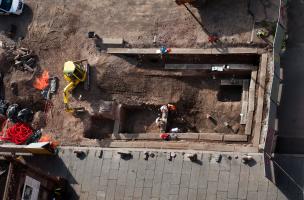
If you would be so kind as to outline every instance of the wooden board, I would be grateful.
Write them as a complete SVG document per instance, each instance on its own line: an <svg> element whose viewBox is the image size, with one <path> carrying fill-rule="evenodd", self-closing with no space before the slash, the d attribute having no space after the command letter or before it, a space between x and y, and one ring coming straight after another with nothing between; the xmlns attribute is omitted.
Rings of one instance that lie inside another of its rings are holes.
<svg viewBox="0 0 304 200"><path fill-rule="evenodd" d="M249 93L249 80L244 80L243 83L242 101L241 113L241 117L240 124L246 124L247 120L248 103Z"/></svg>
<svg viewBox="0 0 304 200"><path fill-rule="evenodd" d="M257 76L257 71L253 71L252 70L250 83L249 90L248 106L247 121L245 128L245 135L251 135L252 129L253 120L255 104L255 91Z"/></svg>
<svg viewBox="0 0 304 200"><path fill-rule="evenodd" d="M213 64L165 64L165 69L184 69L201 70L211 70L213 66L224 66L224 64L218 64L217 65ZM224 69L228 71L230 70L232 70L247 71L256 70L257 67L253 65L247 64L225 64L225 65L229 66L229 69Z"/></svg>
<svg viewBox="0 0 304 200"><path fill-rule="evenodd" d="M265 86L267 62L267 54L262 54L261 59L261 63L259 71L258 83L258 92L257 105L255 119L255 124L253 136L253 146L254 146L258 147L260 142L261 132L262 120L263 112L264 98L265 90Z"/></svg>
<svg viewBox="0 0 304 200"><path fill-rule="evenodd" d="M171 48L171 50L169 54L184 55L191 55L197 54L195 55L204 54L258 54L260 53L260 49L256 48L242 48L236 47L238 48L229 48L228 47L226 51L220 51L213 48ZM108 48L106 53L113 54L160 54L159 48Z"/></svg>

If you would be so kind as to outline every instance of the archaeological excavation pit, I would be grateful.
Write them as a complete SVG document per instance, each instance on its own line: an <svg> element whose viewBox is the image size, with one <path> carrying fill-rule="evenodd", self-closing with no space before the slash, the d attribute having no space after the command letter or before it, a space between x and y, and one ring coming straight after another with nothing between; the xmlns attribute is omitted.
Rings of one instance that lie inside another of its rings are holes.
<svg viewBox="0 0 304 200"><path fill-rule="evenodd" d="M108 77L103 77L103 82L98 86L108 93L105 94L114 98L123 105L119 120L111 121L111 127L116 126L112 130L112 138L117 139L151 139L159 140L159 135L161 132L155 121L157 117L161 114L160 109L161 106L169 103L175 105L177 109L174 113L170 114L166 128L166 132L170 132L171 129L178 128L183 139L193 139L193 134L197 140L223 142L250 142L252 130L255 105L255 92L257 77L257 73L260 63L260 54L256 53L239 53L230 55L224 54L208 55L193 54L181 55L172 53L161 58L158 55L150 54L141 55L128 50L128 53L122 55L130 57L125 61L134 66L116 76L114 72Z"/></svg>

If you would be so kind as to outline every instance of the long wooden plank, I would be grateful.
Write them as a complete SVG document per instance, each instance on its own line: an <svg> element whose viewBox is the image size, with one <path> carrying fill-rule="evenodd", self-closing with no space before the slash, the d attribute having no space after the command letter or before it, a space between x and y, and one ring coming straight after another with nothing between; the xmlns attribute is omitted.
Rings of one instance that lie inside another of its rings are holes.
<svg viewBox="0 0 304 200"><path fill-rule="evenodd" d="M250 84L249 88L249 92L248 107L247 122L245 128L245 134L247 135L251 135L252 129L253 120L255 103L255 91L257 76L257 71L252 71L251 76Z"/></svg>
<svg viewBox="0 0 304 200"><path fill-rule="evenodd" d="M243 83L242 101L241 113L241 117L240 124L246 124L247 120L248 103L249 87L249 80L244 80Z"/></svg>
<svg viewBox="0 0 304 200"><path fill-rule="evenodd" d="M251 76L250 84L249 89L249 98L248 103L249 101L248 111L254 111L255 99L255 91L256 85L257 75L257 71L252 71Z"/></svg>
<svg viewBox="0 0 304 200"><path fill-rule="evenodd" d="M258 146L260 142L261 132L262 121L263 111L264 98L265 90L265 86L267 62L267 54L262 54L261 59L261 63L259 71L259 75L258 80L259 78L258 85L258 95L256 112L255 119L255 124L253 138L253 146Z"/></svg>
<svg viewBox="0 0 304 200"><path fill-rule="evenodd" d="M206 70L211 70L213 66L221 66L221 64L216 64L218 65L212 64L166 64L165 67L165 69L189 69ZM234 70L247 71L256 70L257 68L256 66L248 64L225 64L230 67L229 68L228 70Z"/></svg>
<svg viewBox="0 0 304 200"><path fill-rule="evenodd" d="M187 48L171 48L171 50L169 54L176 54L181 55L186 54L184 55L205 54L257 54L259 53L259 49L255 48L229 48L228 47L226 51L219 51L214 49L208 48L204 49L200 48L201 49ZM106 53L113 54L160 54L160 49L158 48L108 48Z"/></svg>

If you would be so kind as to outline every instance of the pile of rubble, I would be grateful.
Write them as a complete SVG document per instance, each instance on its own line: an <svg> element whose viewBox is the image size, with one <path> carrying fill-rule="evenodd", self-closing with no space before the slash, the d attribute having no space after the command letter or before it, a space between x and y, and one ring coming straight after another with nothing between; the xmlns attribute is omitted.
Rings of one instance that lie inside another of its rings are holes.
<svg viewBox="0 0 304 200"><path fill-rule="evenodd" d="M25 48L18 48L20 49L16 49L13 53L14 56L15 54L14 61L14 66L18 69L23 71L26 70L32 72L33 72L35 67L36 61L35 55L32 53L34 52Z"/></svg>
<svg viewBox="0 0 304 200"><path fill-rule="evenodd" d="M33 51L22 47L18 48L15 46L10 46L6 45L3 41L0 41L0 48L5 49L7 54L7 60L10 62L12 62L14 67L19 70L24 71L34 72L34 68L36 67L36 56Z"/></svg>

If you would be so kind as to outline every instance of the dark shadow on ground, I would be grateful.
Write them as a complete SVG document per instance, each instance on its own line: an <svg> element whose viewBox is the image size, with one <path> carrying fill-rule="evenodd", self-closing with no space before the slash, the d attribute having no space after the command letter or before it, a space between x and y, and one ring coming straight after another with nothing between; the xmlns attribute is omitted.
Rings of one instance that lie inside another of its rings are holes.
<svg viewBox="0 0 304 200"><path fill-rule="evenodd" d="M34 156L28 157L24 157L27 163L31 166L39 170L43 173L53 176L58 176L62 177L67 180L69 184L67 184L67 195L68 199L74 199L76 200L80 198L78 196L72 187L71 188L70 184L77 184L77 182L65 164L62 159L57 156L44 156L36 155Z"/></svg>
<svg viewBox="0 0 304 200"><path fill-rule="evenodd" d="M304 156L295 156L275 154L273 158L270 161L266 155L265 158L265 169L266 177L275 184L278 188L288 199L297 200L303 200L303 195L304 177L303 171L304 163Z"/></svg>
<svg viewBox="0 0 304 200"><path fill-rule="evenodd" d="M1 20L0 27L0 32L5 32L7 36L16 41L20 38L22 39L27 35L28 29L29 26L32 21L33 17L33 13L31 8L27 5L25 3L23 13L20 15L15 15L1 16L0 14L0 22Z"/></svg>
<svg viewBox="0 0 304 200"><path fill-rule="evenodd" d="M235 0L220 0L218 1L208 1L205 3L201 3L204 1L197 1L192 5L192 9L198 9L203 26L202 29L211 35L224 36L231 36L236 34L240 34L246 32L251 32L254 22L267 21L276 21L277 15L276 13L279 9L275 2L269 0L267 1L255 1L247 0L249 1ZM274 13L270 12L274 9Z"/></svg>

